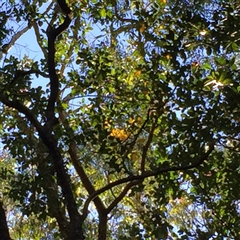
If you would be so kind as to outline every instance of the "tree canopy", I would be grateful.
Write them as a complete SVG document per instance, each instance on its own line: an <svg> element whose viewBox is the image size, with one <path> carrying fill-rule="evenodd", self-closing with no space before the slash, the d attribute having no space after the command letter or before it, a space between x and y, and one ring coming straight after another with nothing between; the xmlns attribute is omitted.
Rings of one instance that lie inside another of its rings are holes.
<svg viewBox="0 0 240 240"><path fill-rule="evenodd" d="M7 0L0 3L0 112L1 155L0 160L0 238L4 240L15 239L122 240L189 239L240 239L240 193L239 189L240 167L240 65L239 55L240 35L240 2L236 0L185 0L130 0L126 1L116 0Z"/></svg>

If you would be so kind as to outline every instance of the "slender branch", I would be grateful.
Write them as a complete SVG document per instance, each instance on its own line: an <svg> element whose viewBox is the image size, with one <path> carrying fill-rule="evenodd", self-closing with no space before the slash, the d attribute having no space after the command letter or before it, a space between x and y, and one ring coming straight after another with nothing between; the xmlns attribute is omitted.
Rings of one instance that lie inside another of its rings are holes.
<svg viewBox="0 0 240 240"><path fill-rule="evenodd" d="M144 129L149 120L150 112L153 109L148 109L147 117L146 119L142 125L139 129L136 135L135 135L133 140L128 147L126 152L125 153L123 157L124 160L127 156L132 150L138 138Z"/></svg>
<svg viewBox="0 0 240 240"><path fill-rule="evenodd" d="M118 13L117 5L114 6L115 15L117 19L123 22L127 22L134 23L132 22L138 23L138 21L136 19L122 18Z"/></svg>
<svg viewBox="0 0 240 240"><path fill-rule="evenodd" d="M73 41L70 46L65 58L65 60L67 59L71 59L70 58L73 52L74 48L76 44L76 43L77 42ZM78 30L76 27L73 31L73 38L76 39L77 39L78 35ZM63 74L66 68L66 64L63 64L60 70L60 75L63 76ZM75 22L75 24L80 21L80 17L77 17L74 22L73 25Z"/></svg>
<svg viewBox="0 0 240 240"><path fill-rule="evenodd" d="M8 44L5 44L3 49L2 50L3 53L7 53L10 49L20 37L32 27L33 26L29 25L28 26L24 28L18 32L14 34L14 35Z"/></svg>
<svg viewBox="0 0 240 240"><path fill-rule="evenodd" d="M27 75L33 74L40 75L45 78L48 78L49 76L49 75L45 73L40 71L41 70L35 69L30 69L32 70L25 71L17 70L14 77L10 83L10 85L11 85L16 82L17 79L21 77L22 78Z"/></svg>
<svg viewBox="0 0 240 240"><path fill-rule="evenodd" d="M142 181L140 181L136 180L138 181L133 181L128 183L119 195L120 196L116 197L114 201L110 204L106 210L107 214L111 212L113 208L115 208L120 201L124 198L129 190L134 186L140 183Z"/></svg>
<svg viewBox="0 0 240 240"><path fill-rule="evenodd" d="M88 178L82 166L80 165L79 160L77 154L77 145L75 141L74 140L74 133L72 129L69 125L66 118L66 114L63 109L61 110L59 110L59 115L60 119L64 126L70 138L69 151L72 163L78 175L81 179L83 183L84 186L88 192L88 194L92 194L96 191L90 180ZM105 207L100 198L98 197L94 199L94 203L96 207L99 212L104 210L106 208Z"/></svg>
<svg viewBox="0 0 240 240"><path fill-rule="evenodd" d="M18 73L22 75L26 75L33 74L40 75L45 78L49 78L49 75L44 72L41 71L37 69L30 69L32 70L24 71L17 71Z"/></svg>
<svg viewBox="0 0 240 240"><path fill-rule="evenodd" d="M114 36L115 37L123 32L128 32L132 29L136 28L136 29L140 26L137 24L127 24L129 25L124 25L120 27L119 28L112 31L112 33Z"/></svg>
<svg viewBox="0 0 240 240"><path fill-rule="evenodd" d="M15 100L9 100L6 94L2 93L1 95L0 93L0 100L1 102L9 107L16 109L19 112L24 114L31 123L37 130L39 133L43 131L43 129L41 125L36 118L29 109L20 102L21 101Z"/></svg>
<svg viewBox="0 0 240 240"><path fill-rule="evenodd" d="M47 53L46 49L42 46L41 41L40 35L39 28L35 21L32 22L32 23L34 31L35 31L35 35L37 40L37 42L42 51L45 58L47 58Z"/></svg>
<svg viewBox="0 0 240 240"><path fill-rule="evenodd" d="M77 145L75 141L74 140L74 132L70 126L66 118L66 113L59 102L58 114L59 112L59 117L65 128L71 140L70 144L69 145L69 152L71 159L73 165L78 175L81 179L83 183L84 186L90 195L96 191L90 180L88 178L82 166L80 165L79 160L77 153ZM98 196L95 200L94 198L94 203L98 211L100 212L106 208L99 197ZM69 49L66 57L70 57L73 51L74 47L73 43ZM62 76L64 72L66 66L64 65L63 65L60 71L60 76ZM75 32L73 33L75 40L77 37L77 31L73 31ZM79 22L79 18L80 17L76 18L75 22ZM66 96L63 101L67 99Z"/></svg>
<svg viewBox="0 0 240 240"><path fill-rule="evenodd" d="M37 25L36 21L32 21L31 23L34 29L37 40L37 42L42 51L45 58L47 58L48 55L46 50L42 45L41 43L40 45L41 41L40 34L38 25ZM53 0L42 14L43 15L44 15L49 12L50 12L51 9L55 2Z"/></svg>
<svg viewBox="0 0 240 240"><path fill-rule="evenodd" d="M155 121L153 123L150 131L149 134L146 144L143 146L142 151L141 168L141 172L144 173L145 169L145 164L148 150L152 141L153 136L155 128L156 128L157 122L159 118L162 114L162 111L161 111L166 104L167 103L167 99L165 102L161 102L160 105L157 106L153 109L157 112L157 116L155 117ZM149 119L152 110L151 108L148 112L148 117Z"/></svg>
<svg viewBox="0 0 240 240"><path fill-rule="evenodd" d="M28 26L27 26L21 30L14 34L14 35L10 41L10 42L4 45L2 51L2 52L6 54L19 38L25 33L33 26L37 37L38 43L41 42L38 40L40 40L39 36L40 36L38 27L36 23L36 21L29 21L29 22ZM46 10L43 12L43 16L46 13L50 11L50 9L54 3L53 1L52 3L50 3ZM47 56L46 51L39 43L39 45L43 52L46 57L46 54Z"/></svg>
<svg viewBox="0 0 240 240"><path fill-rule="evenodd" d="M144 173L145 169L145 164L148 150L152 141L154 131L156 127L156 125L158 118L156 118L155 122L153 124L146 143L143 147L142 150L141 169L141 172Z"/></svg>
<svg viewBox="0 0 240 240"><path fill-rule="evenodd" d="M209 148L207 152L205 153L198 159L193 163L188 165L182 166L172 166L164 168L160 168L154 171L147 171L140 175L134 175L124 178L118 180L114 182L110 183L104 187L98 190L91 195L89 197L86 201L84 205L83 212L83 218L85 218L87 214L88 208L88 206L93 199L100 194L112 188L121 184L129 182L138 180L141 181L145 179L146 178L159 175L163 173L165 173L173 171L182 171L198 167L200 165L207 159L214 149L214 143L209 143Z"/></svg>

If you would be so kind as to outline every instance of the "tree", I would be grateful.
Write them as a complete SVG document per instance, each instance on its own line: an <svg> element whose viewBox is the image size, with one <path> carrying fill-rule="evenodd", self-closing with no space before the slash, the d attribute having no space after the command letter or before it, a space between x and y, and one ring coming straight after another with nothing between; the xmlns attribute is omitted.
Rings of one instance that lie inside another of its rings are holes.
<svg viewBox="0 0 240 240"><path fill-rule="evenodd" d="M67 1L27 0L15 1L9 0L2 4L0 35L2 67L0 68L1 136L3 149L0 166L1 171L0 232L1 239L27 239L169 239L236 239L240 238L239 197L238 187L239 171L239 134L240 130L239 93L239 38L240 12L238 1L185 1L143 0L123 1ZM31 55L17 56L11 50L26 33L31 33L42 52L37 58Z"/></svg>

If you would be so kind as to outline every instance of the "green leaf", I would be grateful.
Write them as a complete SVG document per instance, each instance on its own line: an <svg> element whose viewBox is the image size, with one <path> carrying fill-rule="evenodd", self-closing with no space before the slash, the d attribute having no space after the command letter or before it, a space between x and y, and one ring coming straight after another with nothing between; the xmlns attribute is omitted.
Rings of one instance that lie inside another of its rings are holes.
<svg viewBox="0 0 240 240"><path fill-rule="evenodd" d="M105 9L103 8L101 9L100 10L100 16L103 18L105 18L107 14Z"/></svg>
<svg viewBox="0 0 240 240"><path fill-rule="evenodd" d="M201 67L206 70L211 70L212 68L213 67L209 64L211 63L204 63Z"/></svg>
<svg viewBox="0 0 240 240"><path fill-rule="evenodd" d="M231 46L233 51L238 51L239 49L238 45L234 42L232 42Z"/></svg>
<svg viewBox="0 0 240 240"><path fill-rule="evenodd" d="M225 66L226 64L226 58L223 56L219 56L221 57L215 57L215 61L222 66Z"/></svg>

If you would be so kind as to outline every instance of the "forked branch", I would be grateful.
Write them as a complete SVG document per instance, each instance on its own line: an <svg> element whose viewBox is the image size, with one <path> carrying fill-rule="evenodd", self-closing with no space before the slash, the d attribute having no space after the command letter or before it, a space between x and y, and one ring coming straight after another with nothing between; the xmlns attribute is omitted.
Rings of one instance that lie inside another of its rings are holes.
<svg viewBox="0 0 240 240"><path fill-rule="evenodd" d="M96 192L89 196L89 197L86 201L83 210L83 217L85 218L87 215L88 207L90 203L95 197L112 188L121 184L134 181L142 181L148 177L157 176L161 174L173 171L183 171L195 168L200 166L207 159L214 149L214 143L209 143L209 144L207 152L205 153L192 163L188 165L182 166L171 166L164 168L160 168L154 171L146 171L140 175L135 175L120 179L114 182L110 183L104 187L96 191Z"/></svg>

